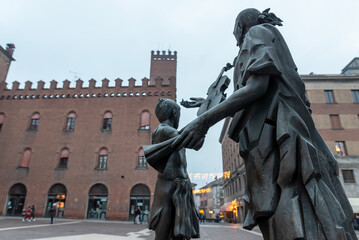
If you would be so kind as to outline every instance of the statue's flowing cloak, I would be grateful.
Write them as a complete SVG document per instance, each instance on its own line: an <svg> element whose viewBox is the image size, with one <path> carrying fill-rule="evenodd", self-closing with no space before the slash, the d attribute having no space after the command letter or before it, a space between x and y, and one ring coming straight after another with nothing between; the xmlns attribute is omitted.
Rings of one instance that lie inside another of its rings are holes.
<svg viewBox="0 0 359 240"><path fill-rule="evenodd" d="M269 75L269 85L266 93L263 97L241 111L236 113L229 129L229 136L234 140L240 143L240 154L244 158L246 167L247 186L245 198L249 210L244 224L244 228L251 229L258 223L265 239L275 240L302 239L325 239L329 240L348 239L357 239L352 225L353 213L338 176L338 168L336 160L317 131L311 116L310 106L305 94L305 86L298 74L297 69L286 44L279 31L273 26L269 24L261 24L251 28L246 35L236 63L234 83L236 90L244 86L250 75Z"/></svg>

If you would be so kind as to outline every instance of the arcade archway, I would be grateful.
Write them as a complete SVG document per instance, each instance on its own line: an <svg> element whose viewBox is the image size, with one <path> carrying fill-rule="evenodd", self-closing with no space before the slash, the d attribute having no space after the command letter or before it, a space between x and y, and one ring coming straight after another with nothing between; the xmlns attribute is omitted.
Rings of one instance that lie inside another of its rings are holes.
<svg viewBox="0 0 359 240"><path fill-rule="evenodd" d="M150 194L151 196L150 189L144 184L137 184L131 189L130 196L129 220L134 220L135 216L135 211L137 207L140 207L142 211L143 217L143 221L147 222L148 217L150 208Z"/></svg>
<svg viewBox="0 0 359 240"><path fill-rule="evenodd" d="M22 214L22 210L23 210L27 192L26 188L23 184L19 183L17 183L11 187L8 193L8 199L6 209L6 215L9 216L21 216Z"/></svg>
<svg viewBox="0 0 359 240"><path fill-rule="evenodd" d="M89 191L89 196L87 214L87 218L90 219L101 219L105 220L106 218L106 214L108 195L108 190L106 186L102 184L94 184Z"/></svg>
<svg viewBox="0 0 359 240"><path fill-rule="evenodd" d="M65 186L62 184L55 184L49 189L48 194L48 199L46 207L45 216L45 217L49 217L50 215L49 211L51 210L52 206L56 206L56 213L55 217L56 217L60 218L64 216L64 212L66 199L67 190Z"/></svg>

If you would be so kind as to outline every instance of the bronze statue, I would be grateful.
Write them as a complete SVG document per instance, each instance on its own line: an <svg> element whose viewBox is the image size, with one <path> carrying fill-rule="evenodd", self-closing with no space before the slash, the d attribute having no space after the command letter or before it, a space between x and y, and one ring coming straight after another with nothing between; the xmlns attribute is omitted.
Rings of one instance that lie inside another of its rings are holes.
<svg viewBox="0 0 359 240"><path fill-rule="evenodd" d="M152 134L152 145L143 146L147 162L159 172L154 195L154 200L152 205L149 223L149 228L155 231L156 235L155 240L183 240L193 238L199 238L199 225L198 218L193 198L191 182L188 176L185 152L184 148L177 150L171 148L171 144L178 134L177 130L180 116L180 106L171 99L158 99L155 109L155 113L160 123ZM202 146L204 140L201 140L198 149Z"/></svg>
<svg viewBox="0 0 359 240"><path fill-rule="evenodd" d="M282 20L268 10L263 12L253 9L247 9L239 13L234 25L234 35L240 50L234 64L234 93L225 100L200 115L185 128L172 144L173 149L198 148L197 144L203 140L209 128L224 118L233 117L229 131L229 137L240 143L240 154L245 161L247 182L245 198L248 210L243 227L250 230L258 224L265 240L319 239L334 240L346 240L357 239L353 226L353 212L339 179L337 162L316 129L311 116L310 104L305 95L305 86L298 74L297 69L285 41L275 25L281 26ZM199 106L203 100L185 103L189 106Z"/></svg>

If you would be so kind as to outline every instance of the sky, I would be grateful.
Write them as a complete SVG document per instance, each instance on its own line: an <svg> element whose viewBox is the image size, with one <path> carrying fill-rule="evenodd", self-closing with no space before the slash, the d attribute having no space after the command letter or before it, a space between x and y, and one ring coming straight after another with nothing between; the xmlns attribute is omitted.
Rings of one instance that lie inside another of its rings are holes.
<svg viewBox="0 0 359 240"><path fill-rule="evenodd" d="M69 79L74 87L74 81L81 78L86 86L88 80L92 78L100 85L102 79L106 78L110 80L110 85L114 85L116 77L124 80L134 77L140 85L142 77L149 77L151 50L170 50L178 52L177 69L177 101L195 96L205 97L208 87L217 77L223 66L228 62L232 62L239 50L232 33L236 16L243 9L253 7L262 11L268 8L283 20L283 26L278 28L286 40L300 74L338 74L355 57L359 57L359 0L303 0L299 1L231 0L107 0L0 0L0 45L5 48L7 43L14 43L16 47L14 55L15 61L11 65L7 80L9 88L15 80L21 83L20 88L24 87L24 82L28 80L35 82L42 80L46 82L45 87L49 87L49 82L54 79L59 82L58 87L62 87L62 81ZM223 124L223 120L210 129L206 137L206 142L200 151L187 150L188 173L215 173L222 172L222 158L219 137ZM196 117L196 110L182 108L180 129ZM201 186L210 180L192 180ZM226 73L231 79L233 74L232 70ZM230 94L233 90L233 86L226 91Z"/></svg>

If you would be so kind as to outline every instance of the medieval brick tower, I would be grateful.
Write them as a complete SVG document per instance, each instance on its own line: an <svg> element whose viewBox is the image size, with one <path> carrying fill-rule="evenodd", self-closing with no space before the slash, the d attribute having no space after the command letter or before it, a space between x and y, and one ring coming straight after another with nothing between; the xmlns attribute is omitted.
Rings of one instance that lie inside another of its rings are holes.
<svg viewBox="0 0 359 240"><path fill-rule="evenodd" d="M12 60L13 45L8 45L7 50L1 49L0 70L0 111L0 215L21 215L22 207L35 204L37 216L48 216L49 210L55 203L58 217L75 218L110 219L128 220L133 218L135 207L140 206L143 210L145 221L151 205L157 173L147 165L141 146L151 143L151 133L158 124L154 111L157 100L162 97L176 100L176 71L177 53L164 52L151 55L151 79L143 78L138 86L133 78L128 80L128 86L122 86L122 79L115 79L115 87L109 87L109 79L102 79L102 87L96 87L96 80L90 79L88 87L83 87L83 81L78 79L74 88L70 88L70 81L65 80L62 87L58 87L56 81L51 81L50 88L44 88L44 81L39 81L36 87L32 88L32 82L27 81L23 89L19 88L19 82L13 82L11 89L6 86L5 81L9 65Z"/></svg>
<svg viewBox="0 0 359 240"><path fill-rule="evenodd" d="M169 50L167 54L166 51L159 52L161 51L156 51L156 54L153 50L151 53L151 60L150 79L150 83L151 85L155 84L155 79L159 77L163 79L164 80L164 84L169 84L169 81L168 81L171 76L176 76L177 60L177 53L175 50L173 54Z"/></svg>
<svg viewBox="0 0 359 240"><path fill-rule="evenodd" d="M6 77L8 73L11 62L15 60L12 56L15 48L15 45L10 43L11 44L7 44L7 46L6 50L4 49L0 46L0 89L2 89L6 87Z"/></svg>

